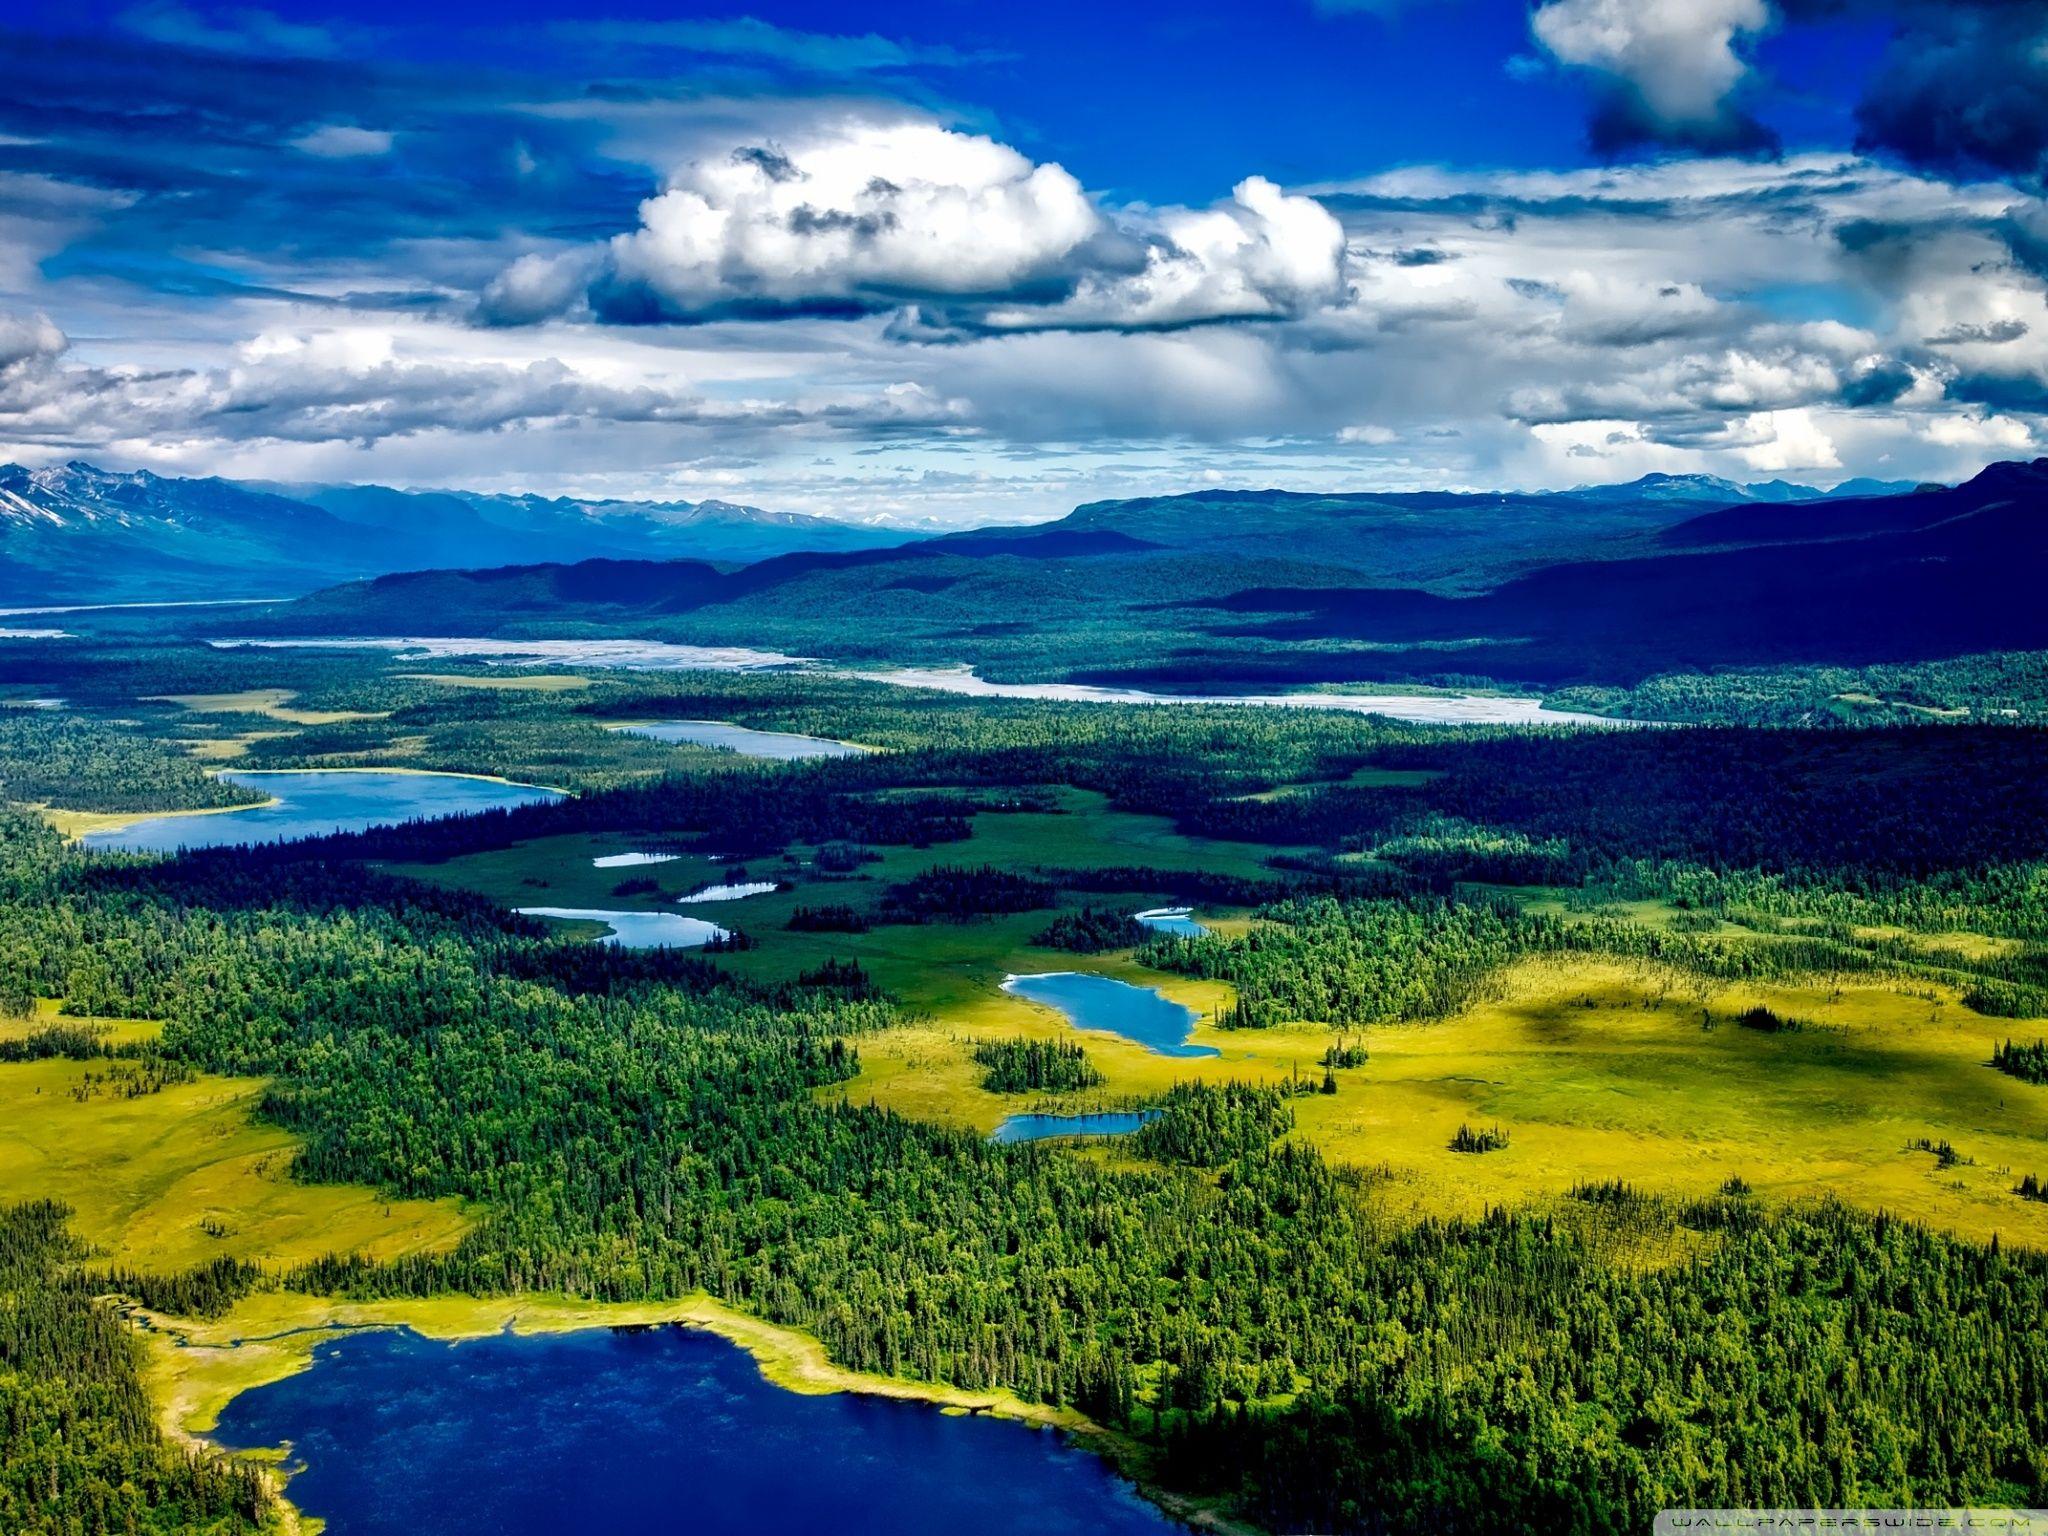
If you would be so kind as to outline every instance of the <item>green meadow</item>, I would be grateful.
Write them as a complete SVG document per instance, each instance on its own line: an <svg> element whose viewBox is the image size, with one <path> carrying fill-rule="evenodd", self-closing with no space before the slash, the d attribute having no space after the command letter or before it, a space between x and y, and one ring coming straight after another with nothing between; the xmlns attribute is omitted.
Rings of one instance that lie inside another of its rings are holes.
<svg viewBox="0 0 2048 1536"><path fill-rule="evenodd" d="M2048 1164L2048 1093L1988 1069L1990 1051L2016 1027L1963 1006L1957 988L1917 978L1707 986L1654 962L1543 956L1516 963L1478 1004L1448 1019L1364 1031L1368 1062L1336 1071L1337 1092L1294 1099L1295 1135L1361 1175L1376 1208L1392 1219L1480 1215L1489 1207L1556 1201L1579 1185L1619 1179L1648 1192L1698 1198L1737 1177L1774 1201L1833 1196L1962 1235L2048 1249L2048 1205L2014 1197L2017 1179ZM804 848L745 866L746 879L789 881L779 892L683 909L747 933L759 946L716 962L759 981L789 981L829 960L857 960L877 985L909 1007L917 1021L861 1040L860 1075L823 1093L982 1133L1022 1108L1067 1113L1155 1098L1178 1081L1319 1081L1334 1031L1315 1019L1252 1031L1216 1027L1234 999L1230 986L1147 970L1127 951L1080 956L1034 944L1054 909L830 934L786 931L792 910L829 901L871 910L885 887L943 864L1017 869L1145 866L1257 877L1278 849L1183 835L1165 818L1114 811L1100 794L1063 788L1055 812L980 813L967 843L885 850L854 879L816 877ZM652 834L557 837L392 872L484 893L506 904L672 911L675 898L730 877L725 866L702 855L631 869L595 869L593 857L660 842ZM1105 1032L1076 1033L1061 1015L1001 991L1007 974L1084 969L1156 989L1198 1014L1194 1041L1220 1052L1203 1060L1162 1057ZM984 1092L972 1044L991 1038L1080 1039L1106 1083L1078 1095L1017 1097ZM1508 1147L1478 1158L1449 1150L1459 1125L1485 1123L1508 1131ZM1665 930L1681 914L1670 903L1642 900L1609 906L1634 925ZM1998 952L2017 941L1892 930L1867 935ZM1735 1021L1759 1004L1811 1024L1795 1033L1763 1034ZM1178 896L1164 889L1107 896L1065 893L1063 904L1159 905ZM1252 926L1245 910L1202 908L1199 919L1226 935ZM1763 946L1778 940L1720 923L1713 932ZM1563 897L1533 894L1531 910L1564 913ZM1953 1164L1917 1147L1920 1141L1955 1147ZM655 887L612 894L626 880Z"/></svg>

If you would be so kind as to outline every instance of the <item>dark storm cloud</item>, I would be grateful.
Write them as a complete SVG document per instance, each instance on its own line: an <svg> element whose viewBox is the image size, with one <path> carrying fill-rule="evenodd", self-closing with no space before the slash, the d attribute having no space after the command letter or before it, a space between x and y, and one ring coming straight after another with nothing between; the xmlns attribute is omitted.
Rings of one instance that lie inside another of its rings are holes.
<svg viewBox="0 0 2048 1536"><path fill-rule="evenodd" d="M1963 8L1934 27L1919 30L1897 48L1858 110L1861 143L1889 151L1919 164L1962 172L1982 170L2037 178L2048 150L2048 67L2041 50L2048 37L2048 19L2038 7L2014 7L2007 14L1972 13Z"/></svg>
<svg viewBox="0 0 2048 1536"><path fill-rule="evenodd" d="M1589 141L1597 152L1615 155L1652 147L1739 154L1776 152L1778 137L1758 116L1772 83L1753 58L1751 44L1772 29L1861 22L1889 29L1890 40L1854 108L1859 147L1949 174L2038 177L2048 159L2048 0L1770 0L1545 0L1532 15L1538 42L1561 64L1585 76L1590 82Z"/></svg>
<svg viewBox="0 0 2048 1536"><path fill-rule="evenodd" d="M1896 360L1877 360L1844 380L1837 399L1842 405L1852 408L1892 405L1908 392L1916 382L1914 372Z"/></svg>
<svg viewBox="0 0 2048 1536"><path fill-rule="evenodd" d="M1949 399L1999 410L2031 413L2048 413L2048 383L2031 374L2004 375L1977 374L1961 376L1950 381L1947 391Z"/></svg>
<svg viewBox="0 0 2048 1536"><path fill-rule="evenodd" d="M2048 4L2043 0L1783 0L1787 19L1794 22L1871 17L1892 25L1893 39L1856 109L1860 146L1950 173L2037 177L2048 152Z"/></svg>
<svg viewBox="0 0 2048 1536"><path fill-rule="evenodd" d="M1769 154L1781 147L1777 134L1745 111L1732 109L1702 120L1671 120L1653 109L1634 91L1622 89L1603 92L1588 117L1587 134L1589 146L1600 155L1616 155L1647 148L1671 148L1706 154Z"/></svg>
<svg viewBox="0 0 2048 1536"><path fill-rule="evenodd" d="M1927 338L1927 345L1937 347L1976 344L2000 345L2017 341L2029 334L2030 328L2025 322L2015 319L2004 319L1998 321L1979 324L1961 323L1950 327L1938 334Z"/></svg>

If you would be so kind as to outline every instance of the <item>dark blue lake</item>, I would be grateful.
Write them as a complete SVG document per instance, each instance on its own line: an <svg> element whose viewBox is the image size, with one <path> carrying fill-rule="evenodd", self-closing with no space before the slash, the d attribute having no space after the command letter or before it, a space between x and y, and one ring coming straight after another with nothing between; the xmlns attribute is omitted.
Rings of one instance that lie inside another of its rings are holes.
<svg viewBox="0 0 2048 1536"><path fill-rule="evenodd" d="M287 1490L302 1511L325 1520L327 1536L555 1536L571 1532L673 1533L677 1536L801 1536L824 1532L881 1536L1159 1536L1180 1530L1093 1457L1051 1433L996 1419L948 1416L927 1405L851 1395L803 1396L767 1384L744 1352L703 1331L667 1327L518 1337L506 1334L447 1345L404 1330L352 1334L319 1346L311 1370L231 1399L213 1438L240 1449L289 1443L303 1466Z"/></svg>
<svg viewBox="0 0 2048 1536"><path fill-rule="evenodd" d="M1163 1055L1189 1058L1217 1056L1216 1049L1187 1043L1195 1018L1193 1011L1149 989L1091 973L1062 972L1030 975L1012 975L1003 982L1002 990L1053 1008L1065 1015L1076 1028L1112 1032Z"/></svg>
<svg viewBox="0 0 2048 1536"><path fill-rule="evenodd" d="M717 721L672 721L620 727L626 733L672 744L691 744L725 749L746 757L779 761L862 755L865 749L845 742L797 734L763 731Z"/></svg>
<svg viewBox="0 0 2048 1536"><path fill-rule="evenodd" d="M1020 1114L1008 1116L991 1134L988 1140L1000 1144L1011 1144L1057 1138L1115 1136L1129 1134L1139 1129L1157 1111L1113 1111L1088 1114L1065 1115L1053 1114Z"/></svg>
<svg viewBox="0 0 2048 1536"><path fill-rule="evenodd" d="M181 848L268 843L561 798L561 791L468 776L367 771L231 772L220 776L274 797L272 803L238 810L195 815L152 817L84 836L80 841L88 848L137 852L174 852Z"/></svg>

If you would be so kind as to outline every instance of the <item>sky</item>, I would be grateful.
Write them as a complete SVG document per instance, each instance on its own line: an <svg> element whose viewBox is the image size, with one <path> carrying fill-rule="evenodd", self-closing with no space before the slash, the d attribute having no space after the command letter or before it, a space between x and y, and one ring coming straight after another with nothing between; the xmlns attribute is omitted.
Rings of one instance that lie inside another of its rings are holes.
<svg viewBox="0 0 2048 1536"><path fill-rule="evenodd" d="M1089 500L1226 485L1318 490L1574 486L1667 471L1753 480L1956 479L2048 440L2048 0L1264 0L1258 4L755 4L229 5L9 0L0 37L0 461L91 463L177 474L749 503L863 520L945 526L1051 518Z"/></svg>

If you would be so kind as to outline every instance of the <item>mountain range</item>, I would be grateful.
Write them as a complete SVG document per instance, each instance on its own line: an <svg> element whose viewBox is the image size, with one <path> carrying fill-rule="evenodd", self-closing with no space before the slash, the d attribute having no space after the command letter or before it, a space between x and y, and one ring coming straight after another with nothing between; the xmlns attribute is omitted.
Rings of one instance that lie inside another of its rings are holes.
<svg viewBox="0 0 2048 1536"><path fill-rule="evenodd" d="M800 654L972 663L995 672L1199 690L1212 685L1483 677L1534 684L1631 683L1655 672L1762 663L1911 661L2000 649L2048 649L2048 460L1993 465L1963 485L1787 499L1762 489L1662 476L1634 488L1544 494L1327 496L1232 491L1089 505L1050 525L947 535L888 550L790 554L731 570L700 561L560 563L401 575L341 586L230 624L244 632L519 635L578 632L767 646Z"/></svg>
<svg viewBox="0 0 2048 1536"><path fill-rule="evenodd" d="M0 465L0 597L25 604L291 595L361 576L425 568L584 558L697 559L737 565L799 550L846 551L894 546L920 536L908 530L864 526L722 502L644 502L397 490L374 485L286 486L115 472L76 462L41 468Z"/></svg>

